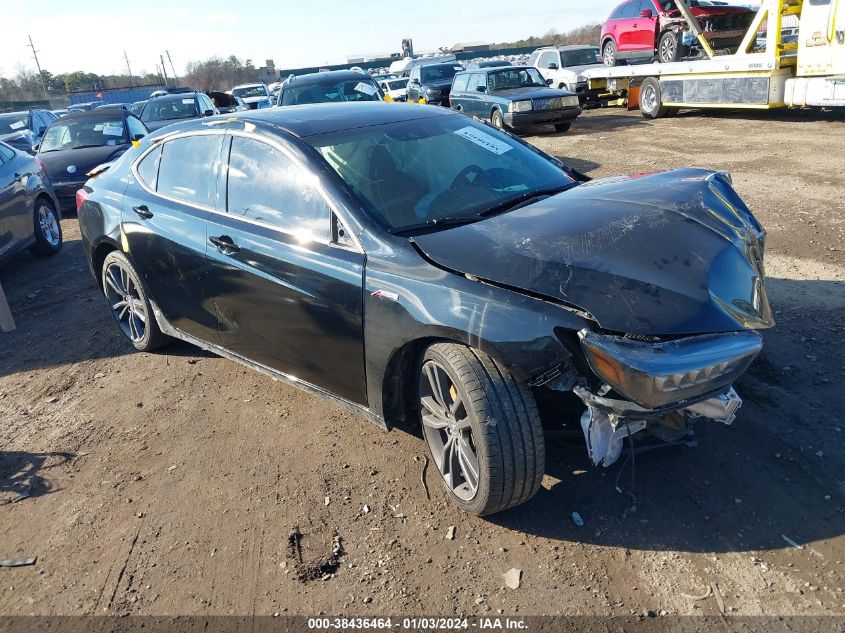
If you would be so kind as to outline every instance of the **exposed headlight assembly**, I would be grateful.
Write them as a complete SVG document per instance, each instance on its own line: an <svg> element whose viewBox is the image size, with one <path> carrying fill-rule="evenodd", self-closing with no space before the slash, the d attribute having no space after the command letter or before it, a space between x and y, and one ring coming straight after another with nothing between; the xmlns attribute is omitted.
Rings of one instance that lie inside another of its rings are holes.
<svg viewBox="0 0 845 633"><path fill-rule="evenodd" d="M579 335L588 363L595 374L619 393L643 407L652 410L677 402L683 402L728 386L744 372L762 348L762 338L756 332L744 332L701 335L657 343L638 341L616 336L601 335L583 329Z"/></svg>
<svg viewBox="0 0 845 633"><path fill-rule="evenodd" d="M514 101L512 108L513 112L527 112L532 110L533 106L532 101L528 100L522 100L520 101Z"/></svg>

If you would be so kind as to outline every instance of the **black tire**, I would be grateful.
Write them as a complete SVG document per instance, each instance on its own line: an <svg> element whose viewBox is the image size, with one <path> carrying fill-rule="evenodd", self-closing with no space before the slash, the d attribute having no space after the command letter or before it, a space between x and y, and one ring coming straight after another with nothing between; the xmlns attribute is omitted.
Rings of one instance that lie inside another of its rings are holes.
<svg viewBox="0 0 845 633"><path fill-rule="evenodd" d="M506 129L506 127L503 116L500 110L494 109L491 113L491 121L492 125L498 129L502 130Z"/></svg>
<svg viewBox="0 0 845 633"><path fill-rule="evenodd" d="M558 132L562 132L561 133L569 131L571 128L572 124L571 120L566 122L560 123L554 125L554 129Z"/></svg>
<svg viewBox="0 0 845 633"><path fill-rule="evenodd" d="M458 344L438 343L429 347L421 360L418 373L420 422L435 468L455 504L465 512L480 516L495 513L528 501L539 490L545 467L545 448L543 431L536 403L530 390L518 381L500 364L482 352ZM452 420L453 428L433 428L440 418L432 414L431 406L438 407L437 398L433 395L431 373L432 369L438 377L437 384L443 385L440 396L451 398L441 410L454 409ZM467 466L466 446L472 451L478 475L474 491ZM458 468L458 476L448 483L443 465L447 461ZM451 458L447 448L450 437L459 437L453 444ZM448 388L442 383L448 379ZM430 405L424 404L427 397Z"/></svg>
<svg viewBox="0 0 845 633"><path fill-rule="evenodd" d="M112 314L120 330L139 351L148 352L164 345L169 339L160 329L157 323L146 292L139 275L125 255L116 250L108 253L104 259L101 271L101 284ZM127 301L128 296L132 301Z"/></svg>
<svg viewBox="0 0 845 633"><path fill-rule="evenodd" d="M653 77L648 77L641 83L639 94L639 107L643 116L648 119L655 119L667 116L673 109L663 105L662 100L662 96L660 84L658 79Z"/></svg>
<svg viewBox="0 0 845 633"><path fill-rule="evenodd" d="M33 216L35 242L31 249L32 253L38 256L48 256L56 254L61 250L63 239L60 217L51 201L44 197L39 197L36 201Z"/></svg>
<svg viewBox="0 0 845 633"><path fill-rule="evenodd" d="M661 36L658 42L657 58L660 63L670 63L679 61L686 56L686 47L683 46L680 35L672 31L666 31Z"/></svg>
<svg viewBox="0 0 845 633"><path fill-rule="evenodd" d="M602 59L605 66L610 67L617 66L618 62L617 46L613 40L608 40L604 45L602 49Z"/></svg>

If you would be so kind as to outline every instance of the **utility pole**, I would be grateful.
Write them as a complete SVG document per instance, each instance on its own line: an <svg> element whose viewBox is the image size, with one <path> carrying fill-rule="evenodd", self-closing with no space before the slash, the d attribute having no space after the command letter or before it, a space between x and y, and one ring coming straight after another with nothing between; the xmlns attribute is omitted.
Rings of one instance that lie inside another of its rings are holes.
<svg viewBox="0 0 845 633"><path fill-rule="evenodd" d="M165 87L169 87L167 75L163 57L163 55L160 55L161 64L161 68L163 72Z"/></svg>
<svg viewBox="0 0 845 633"><path fill-rule="evenodd" d="M132 74L131 68L126 50L124 50L124 55L129 73L130 78L131 86L134 90L135 86L134 78Z"/></svg>
<svg viewBox="0 0 845 633"><path fill-rule="evenodd" d="M170 55L168 50L165 50L166 54L171 65L171 70L172 68L174 81L178 86L177 74Z"/></svg>
<svg viewBox="0 0 845 633"><path fill-rule="evenodd" d="M43 75L37 55L37 52L32 41L31 35L27 37L29 37L29 46L32 50L38 71L40 80L44 94L46 100L50 103L50 99L47 90L44 80Z"/></svg>

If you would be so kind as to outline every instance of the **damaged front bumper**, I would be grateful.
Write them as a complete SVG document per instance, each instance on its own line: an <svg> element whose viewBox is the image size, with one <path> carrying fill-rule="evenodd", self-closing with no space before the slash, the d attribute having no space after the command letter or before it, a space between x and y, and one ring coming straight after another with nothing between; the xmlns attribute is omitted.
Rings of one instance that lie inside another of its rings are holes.
<svg viewBox="0 0 845 633"><path fill-rule="evenodd" d="M584 329L579 334L588 364L595 374L604 384L595 392L583 385L574 386L573 391L587 407L580 421L592 463L609 466L618 459L626 438L645 429L662 439L684 436L690 432L690 423L697 418L705 418L728 425L732 423L742 402L731 385L747 368L762 348L762 339L756 332L744 332L694 336L666 341L650 342L599 334Z"/></svg>

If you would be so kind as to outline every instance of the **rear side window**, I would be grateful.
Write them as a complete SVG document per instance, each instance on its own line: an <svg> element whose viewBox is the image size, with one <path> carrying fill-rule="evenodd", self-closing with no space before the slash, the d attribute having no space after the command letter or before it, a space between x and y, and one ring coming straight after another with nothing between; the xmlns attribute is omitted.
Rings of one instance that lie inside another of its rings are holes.
<svg viewBox="0 0 845 633"><path fill-rule="evenodd" d="M470 76L468 84L467 90L472 92L473 91L477 91L478 86L485 86L485 75L480 73L475 73Z"/></svg>
<svg viewBox="0 0 845 633"><path fill-rule="evenodd" d="M180 138L164 143L158 175L157 189L159 193L187 203L214 208L216 195L215 179L215 166L219 158L223 135L201 135Z"/></svg>
<svg viewBox="0 0 845 633"><path fill-rule="evenodd" d="M15 156L14 151L9 148L1 143L0 144L0 164L11 161Z"/></svg>
<svg viewBox="0 0 845 633"><path fill-rule="evenodd" d="M236 136L232 138L228 175L228 210L231 214L246 217L278 228L304 238L328 242L331 235L331 211L312 179L283 152L263 142Z"/></svg>
<svg viewBox="0 0 845 633"><path fill-rule="evenodd" d="M638 15L638 11L640 0L630 0L621 5L615 10L611 16L611 19L624 19L636 17Z"/></svg>
<svg viewBox="0 0 845 633"><path fill-rule="evenodd" d="M459 74L456 75L453 83L452 92L463 92L467 90L469 79L469 74Z"/></svg>
<svg viewBox="0 0 845 633"><path fill-rule="evenodd" d="M163 146L159 145L145 156L137 165L137 171L140 178L151 190L156 190L160 161Z"/></svg>

